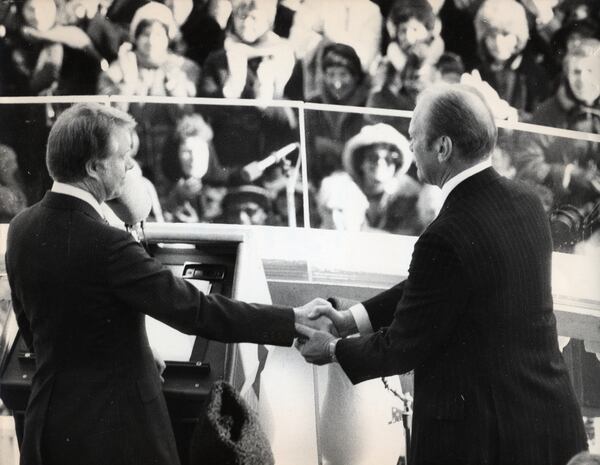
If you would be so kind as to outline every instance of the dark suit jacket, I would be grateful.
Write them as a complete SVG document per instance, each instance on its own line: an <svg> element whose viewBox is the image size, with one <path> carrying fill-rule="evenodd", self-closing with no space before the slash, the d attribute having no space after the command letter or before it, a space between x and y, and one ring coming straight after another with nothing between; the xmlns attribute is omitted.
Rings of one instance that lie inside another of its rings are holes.
<svg viewBox="0 0 600 465"><path fill-rule="evenodd" d="M148 254L128 233L107 225L90 205L74 197L48 192L42 201L17 216L9 227L6 261L14 308L22 334L37 354L37 369L32 382L32 390L26 413L21 465L157 464L172 465L179 461L158 374L148 342L144 322L145 313L183 332L216 340L291 345L294 335L294 316L290 308L247 304L216 295L203 295L187 282L176 277Z"/></svg>
<svg viewBox="0 0 600 465"><path fill-rule="evenodd" d="M431 464L564 465L573 454L587 448L582 419L559 348L551 292L551 239L547 217L535 195L489 168L458 185L449 195L439 215L415 243L407 281L363 303L376 331L373 335L340 340L336 352L340 364L353 383L380 376L386 376L414 370L414 410L410 465Z"/></svg>

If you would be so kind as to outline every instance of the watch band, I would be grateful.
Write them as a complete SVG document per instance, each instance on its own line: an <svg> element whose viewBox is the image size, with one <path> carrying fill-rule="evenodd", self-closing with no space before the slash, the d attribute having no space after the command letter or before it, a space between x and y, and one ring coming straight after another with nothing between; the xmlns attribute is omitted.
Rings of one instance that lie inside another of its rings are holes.
<svg viewBox="0 0 600 465"><path fill-rule="evenodd" d="M331 364L332 363L337 363L338 361L336 356L335 353L337 343L340 339L341 338L336 338L328 343L328 347L330 359Z"/></svg>

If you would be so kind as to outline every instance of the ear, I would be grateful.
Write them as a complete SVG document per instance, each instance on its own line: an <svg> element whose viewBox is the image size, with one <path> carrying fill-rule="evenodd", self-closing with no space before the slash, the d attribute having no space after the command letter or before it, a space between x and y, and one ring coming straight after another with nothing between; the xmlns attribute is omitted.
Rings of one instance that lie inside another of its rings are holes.
<svg viewBox="0 0 600 465"><path fill-rule="evenodd" d="M101 168L102 170L101 161L97 159L90 159L85 163L85 167L86 173L88 177L96 180L99 181L101 180L99 172Z"/></svg>
<svg viewBox="0 0 600 465"><path fill-rule="evenodd" d="M442 135L438 140L437 154L438 162L442 163L445 162L447 163L450 159L452 152L453 147L452 140L448 136Z"/></svg>

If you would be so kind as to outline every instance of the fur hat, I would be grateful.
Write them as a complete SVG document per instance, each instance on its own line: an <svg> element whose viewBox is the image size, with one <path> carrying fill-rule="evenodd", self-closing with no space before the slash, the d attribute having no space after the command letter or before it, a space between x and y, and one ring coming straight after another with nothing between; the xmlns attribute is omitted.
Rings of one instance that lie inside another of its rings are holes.
<svg viewBox="0 0 600 465"><path fill-rule="evenodd" d="M342 157L342 161L344 168L356 182L360 182L358 154L359 149L376 144L388 144L395 147L401 156L396 172L397 175L404 174L407 172L413 160L413 155L408 140L398 131L393 127L384 123L379 123L374 125L364 126L358 134L349 139L344 148Z"/></svg>
<svg viewBox="0 0 600 465"><path fill-rule="evenodd" d="M138 27L142 21L157 21L163 24L166 28L169 39L173 40L178 35L178 28L171 11L166 5L153 1L147 3L136 10L130 24L130 40L134 41Z"/></svg>
<svg viewBox="0 0 600 465"><path fill-rule="evenodd" d="M529 37L529 28L525 9L521 4L514 0L486 0L478 10L474 20L474 24L478 43L481 43L488 34L494 30L500 30L504 32L516 34L517 38L517 50L520 51L524 49Z"/></svg>

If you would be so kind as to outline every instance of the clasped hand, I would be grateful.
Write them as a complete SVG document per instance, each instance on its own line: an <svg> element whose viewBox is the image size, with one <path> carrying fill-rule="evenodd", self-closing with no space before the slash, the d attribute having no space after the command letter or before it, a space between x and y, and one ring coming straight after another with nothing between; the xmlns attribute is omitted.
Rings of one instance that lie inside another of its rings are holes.
<svg viewBox="0 0 600 465"><path fill-rule="evenodd" d="M303 306L294 308L295 318L295 326L298 337L295 345L307 362L320 365L332 362L332 356L330 352L330 343L341 337L347 336L351 331L354 321L349 311L337 312L326 299L316 298Z"/></svg>

